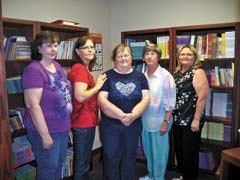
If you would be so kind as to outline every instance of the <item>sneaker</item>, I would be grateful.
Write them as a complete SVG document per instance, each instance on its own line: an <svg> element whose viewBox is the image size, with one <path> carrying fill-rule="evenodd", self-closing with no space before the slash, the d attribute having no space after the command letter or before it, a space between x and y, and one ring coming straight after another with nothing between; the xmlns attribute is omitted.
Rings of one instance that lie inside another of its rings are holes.
<svg viewBox="0 0 240 180"><path fill-rule="evenodd" d="M153 180L153 178L151 178L147 175L143 177L138 178L140 179L138 180Z"/></svg>
<svg viewBox="0 0 240 180"><path fill-rule="evenodd" d="M183 180L183 177L181 175L180 177L176 177L171 180Z"/></svg>

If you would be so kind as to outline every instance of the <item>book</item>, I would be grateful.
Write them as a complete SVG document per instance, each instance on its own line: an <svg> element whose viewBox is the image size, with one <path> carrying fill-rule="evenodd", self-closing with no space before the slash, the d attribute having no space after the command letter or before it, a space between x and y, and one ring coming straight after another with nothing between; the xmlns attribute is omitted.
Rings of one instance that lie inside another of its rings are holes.
<svg viewBox="0 0 240 180"><path fill-rule="evenodd" d="M36 179L36 168L28 164L25 165L18 168L14 171L15 173L15 179L18 180L32 180Z"/></svg>
<svg viewBox="0 0 240 180"><path fill-rule="evenodd" d="M25 114L25 108L23 107L16 107L18 108L10 109L9 109L8 113L9 111L9 118L14 116L18 116L20 121L21 127L24 128L25 127L23 122L23 118Z"/></svg>
<svg viewBox="0 0 240 180"><path fill-rule="evenodd" d="M102 43L102 35L103 34L99 33L90 32L89 35L93 40L95 45L96 55L96 62L92 70L92 71L96 71L104 69L103 68L103 59L102 50L103 52Z"/></svg>
<svg viewBox="0 0 240 180"><path fill-rule="evenodd" d="M213 116L222 117L226 118L227 116L227 109L228 97L228 93L223 93L219 92L221 93L214 92L212 98L213 98L212 101L213 102L212 105L212 114Z"/></svg>
<svg viewBox="0 0 240 180"><path fill-rule="evenodd" d="M142 58L142 55L144 48L146 45L145 41L140 41L142 42L130 42L130 46L132 50L133 54L133 59L136 60L142 60L143 56Z"/></svg>
<svg viewBox="0 0 240 180"><path fill-rule="evenodd" d="M223 137L225 142L231 142L231 135L232 127L228 125L224 125L224 137Z"/></svg>
<svg viewBox="0 0 240 180"><path fill-rule="evenodd" d="M190 35L177 35L176 38L176 42L177 50L182 46L188 44L190 44L190 37L191 39Z"/></svg>
<svg viewBox="0 0 240 180"><path fill-rule="evenodd" d="M19 44L21 49L22 46L20 45L21 43L26 45L27 43L28 45L27 38L24 36L10 36L12 37L8 37L5 41L4 48L4 56L6 60L15 59L15 53L17 45L18 43L18 51L19 49ZM27 58L29 58L28 56ZM30 45L29 46L30 48Z"/></svg>
<svg viewBox="0 0 240 180"><path fill-rule="evenodd" d="M157 39L157 46L161 49L162 53L161 59L164 59L169 58L169 36L158 36Z"/></svg>
<svg viewBox="0 0 240 180"><path fill-rule="evenodd" d="M26 135L22 136L14 138L14 140L12 144L12 153L13 167L16 168L18 168L17 167L32 161L36 159L35 158L33 151L32 153L32 148L30 143Z"/></svg>
<svg viewBox="0 0 240 180"><path fill-rule="evenodd" d="M23 92L21 85L21 76L16 76L8 78L7 77L6 82L8 94L12 94L21 93Z"/></svg>
<svg viewBox="0 0 240 180"><path fill-rule="evenodd" d="M202 148L199 153L199 168L204 169L210 170L214 170L216 167L216 161L214 159L213 153L210 149L204 148Z"/></svg>
<svg viewBox="0 0 240 180"><path fill-rule="evenodd" d="M73 147L70 147L69 149L68 147L66 159L64 165L62 169L62 178L72 176L73 174L73 157L74 153L73 151Z"/></svg>
<svg viewBox="0 0 240 180"><path fill-rule="evenodd" d="M80 27L80 23L72 21L66 20L57 20L50 23L55 24L64 25L75 26Z"/></svg>

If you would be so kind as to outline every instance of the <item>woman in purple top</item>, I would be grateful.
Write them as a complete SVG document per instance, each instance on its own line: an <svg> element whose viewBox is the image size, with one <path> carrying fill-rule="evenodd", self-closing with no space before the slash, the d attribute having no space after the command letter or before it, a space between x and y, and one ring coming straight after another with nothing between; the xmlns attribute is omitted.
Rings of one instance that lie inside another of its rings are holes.
<svg viewBox="0 0 240 180"><path fill-rule="evenodd" d="M24 118L24 121L29 139L30 140L37 164L37 180L51 180L60 179L62 168L66 158L66 153L68 145L68 134L70 127L70 114L72 110L71 95L71 88L70 84L67 80L63 70L60 65L56 62L54 60L57 54L59 37L57 35L47 31L37 34L32 44L32 57L33 61L25 68L22 77L22 87L24 91L24 98L26 109L26 114Z"/></svg>

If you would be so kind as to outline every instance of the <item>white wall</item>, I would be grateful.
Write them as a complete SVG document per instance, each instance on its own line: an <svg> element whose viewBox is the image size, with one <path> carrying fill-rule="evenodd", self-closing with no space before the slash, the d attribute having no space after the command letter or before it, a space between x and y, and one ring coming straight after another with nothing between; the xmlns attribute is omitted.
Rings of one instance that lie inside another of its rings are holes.
<svg viewBox="0 0 240 180"><path fill-rule="evenodd" d="M51 22L58 19L65 19L80 22L82 27L88 27L91 32L103 33L103 59L104 71L112 67L112 64L110 59L111 51L116 44L120 43L121 37L121 31L158 28L191 25L232 22L240 21L240 0L39 0L2 0L2 11L3 17L7 17L31 20L35 20L47 22ZM94 146L94 149L100 146L99 133L97 130ZM95 77L102 72L98 71L93 73Z"/></svg>
<svg viewBox="0 0 240 180"><path fill-rule="evenodd" d="M111 16L110 23L110 29L112 40L112 46L115 46L120 40L120 35L121 31L158 28L169 27L181 26L188 25L193 25L230 22L240 21L240 0L112 0L110 11Z"/></svg>

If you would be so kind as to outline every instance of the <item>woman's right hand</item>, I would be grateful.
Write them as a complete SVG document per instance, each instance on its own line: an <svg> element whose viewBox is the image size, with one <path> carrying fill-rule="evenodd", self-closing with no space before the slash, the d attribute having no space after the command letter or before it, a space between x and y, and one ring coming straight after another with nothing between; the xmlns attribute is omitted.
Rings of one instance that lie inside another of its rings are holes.
<svg viewBox="0 0 240 180"><path fill-rule="evenodd" d="M50 134L43 136L42 139L43 148L46 149L50 149L52 147L53 143L52 136L51 138Z"/></svg>
<svg viewBox="0 0 240 180"><path fill-rule="evenodd" d="M98 88L96 89L100 89L103 85L106 80L107 80L107 76L104 72L104 74L99 75L96 81L96 85L94 85Z"/></svg>

